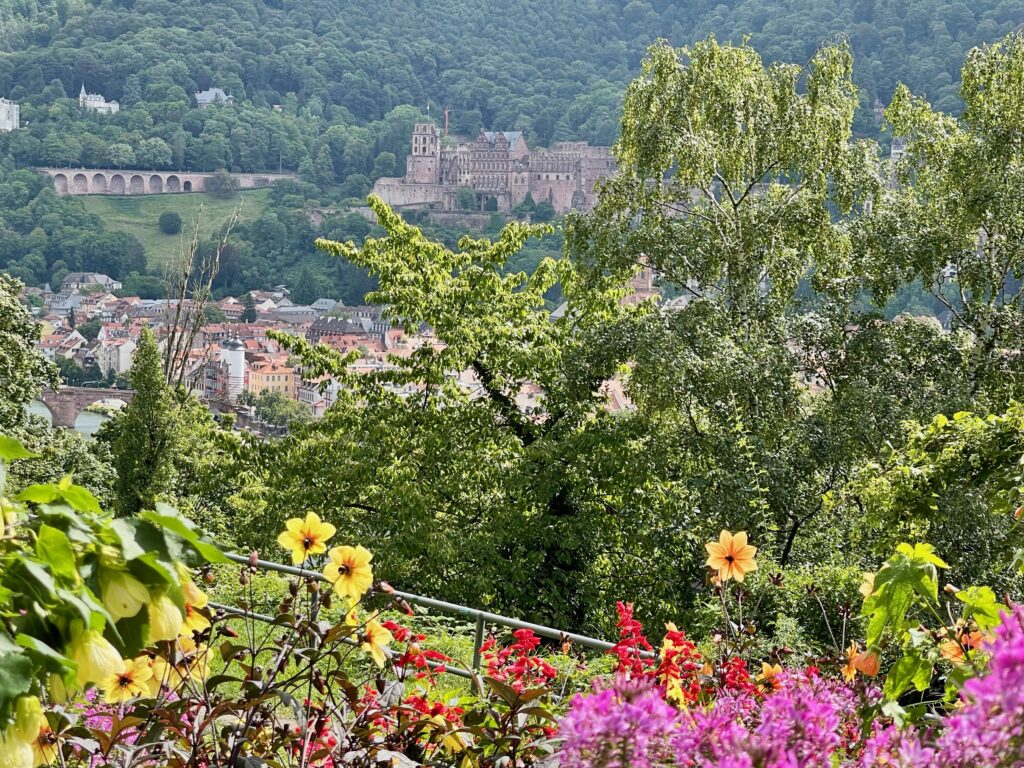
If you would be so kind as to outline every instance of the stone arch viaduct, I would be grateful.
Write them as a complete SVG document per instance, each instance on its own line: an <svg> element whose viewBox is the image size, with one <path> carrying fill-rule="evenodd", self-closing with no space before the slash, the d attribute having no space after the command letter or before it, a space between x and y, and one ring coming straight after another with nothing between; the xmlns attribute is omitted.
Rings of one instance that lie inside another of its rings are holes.
<svg viewBox="0 0 1024 768"><path fill-rule="evenodd" d="M170 171L40 168L39 172L50 177L53 181L55 191L59 195L138 195L205 191L207 181L215 174ZM297 179L294 174L240 174L231 174L238 189L256 189L269 187L279 178Z"/></svg>
<svg viewBox="0 0 1024 768"><path fill-rule="evenodd" d="M58 390L44 389L38 398L49 409L52 416L52 426L57 427L73 428L78 416L87 406L105 399L116 399L130 404L135 390L91 388L63 386Z"/></svg>

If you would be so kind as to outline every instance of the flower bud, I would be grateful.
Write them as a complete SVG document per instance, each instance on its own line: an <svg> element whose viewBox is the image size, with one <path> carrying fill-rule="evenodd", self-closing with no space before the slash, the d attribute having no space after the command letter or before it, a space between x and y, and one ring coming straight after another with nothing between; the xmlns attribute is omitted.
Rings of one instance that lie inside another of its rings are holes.
<svg viewBox="0 0 1024 768"><path fill-rule="evenodd" d="M175 640L182 628L184 618L180 610L172 600L165 595L161 595L149 603L148 609L149 619L148 642L153 643L168 640Z"/></svg>
<svg viewBox="0 0 1024 768"><path fill-rule="evenodd" d="M82 632L71 642L67 655L77 664L77 683L83 687L90 683L99 682L123 667L123 662L119 653L98 631L90 629Z"/></svg>
<svg viewBox="0 0 1024 768"><path fill-rule="evenodd" d="M112 571L103 569L100 576L101 594L103 603L115 620L135 616L150 599L149 593L145 586L126 571Z"/></svg>
<svg viewBox="0 0 1024 768"><path fill-rule="evenodd" d="M50 674L48 678L48 689L50 698L54 703L62 705L67 703L69 692L62 677L56 674Z"/></svg>
<svg viewBox="0 0 1024 768"><path fill-rule="evenodd" d="M16 738L29 743L36 740L42 727L46 721L40 701L36 696L27 695L18 698L15 705L15 718L13 728L13 732Z"/></svg>

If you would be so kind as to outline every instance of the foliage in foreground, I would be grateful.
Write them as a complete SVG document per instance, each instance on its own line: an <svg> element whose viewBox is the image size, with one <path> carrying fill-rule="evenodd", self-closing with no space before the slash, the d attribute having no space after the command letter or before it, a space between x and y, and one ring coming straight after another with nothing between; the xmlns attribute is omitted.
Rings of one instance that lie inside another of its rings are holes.
<svg viewBox="0 0 1024 768"><path fill-rule="evenodd" d="M482 671L470 674L470 690L452 693L440 680L454 660L424 645L425 637L395 619L412 610L390 585L375 578L372 554L357 543L334 545L337 529L314 514L288 520L276 541L300 570L265 618L252 585L256 556L239 569L243 613L214 607L192 577L225 556L169 507L116 519L103 513L92 496L67 478L56 485L32 486L4 504L0 579L6 622L0 636L0 752L5 768L88 763L129 768L155 761L173 768L220 765L273 766L531 766L553 758L568 766L867 766L925 764L939 768L1012 765L1020 756L1020 656L1024 649L1024 608L1011 614L986 587L938 590L938 569L946 566L927 545L905 545L876 573L865 577L866 650L853 641L846 653L784 666L788 651L779 648L766 658L743 617L742 582L760 567L746 533L723 532L706 546L707 562L721 602L721 627L713 644L702 649L671 624L656 652L630 606L620 602L615 676L592 681L593 694L567 698L581 687L571 645L563 641L560 655L529 630L518 630L504 647L490 637L481 648ZM953 703L959 695L965 703L936 729L916 730L926 712ZM14 440L1 439L0 468L33 457ZM933 700L908 703L904 689L930 690L944 676L946 693ZM885 685L872 684L885 666Z"/></svg>

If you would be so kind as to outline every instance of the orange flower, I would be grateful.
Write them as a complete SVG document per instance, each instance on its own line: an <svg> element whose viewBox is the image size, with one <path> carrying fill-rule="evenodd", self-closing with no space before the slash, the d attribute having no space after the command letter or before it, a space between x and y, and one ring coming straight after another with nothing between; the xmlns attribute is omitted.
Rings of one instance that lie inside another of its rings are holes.
<svg viewBox="0 0 1024 768"><path fill-rule="evenodd" d="M859 654L854 660L854 665L858 672L868 677L876 677L880 670L880 659L877 653L869 650Z"/></svg>
<svg viewBox="0 0 1024 768"><path fill-rule="evenodd" d="M842 670L843 677L848 682L853 680L858 672L869 677L875 677L880 671L880 659L877 653L870 650L861 652L858 643L852 641L846 653L847 663Z"/></svg>
<svg viewBox="0 0 1024 768"><path fill-rule="evenodd" d="M852 641L846 652L847 661L846 665L842 668L842 674L844 679L848 682L852 681L856 676L857 671L855 664L855 660L859 653L859 645Z"/></svg>
<svg viewBox="0 0 1024 768"><path fill-rule="evenodd" d="M985 641L989 639L991 635L977 631L968 633L964 632L960 635L959 640L949 638L938 645L942 658L954 664L960 664L966 661L965 647L969 652L981 647Z"/></svg>
<svg viewBox="0 0 1024 768"><path fill-rule="evenodd" d="M733 578L742 582L746 574L757 569L757 565L754 559L757 551L755 547L748 545L746 532L742 531L734 535L728 531L722 529L718 542L710 542L705 545L709 556L707 562L707 566L717 571L717 575L723 582Z"/></svg>
<svg viewBox="0 0 1024 768"><path fill-rule="evenodd" d="M766 663L762 663L762 670L756 680L763 685L765 689L772 690L778 690L780 683L777 676L784 670L780 664L773 665Z"/></svg>

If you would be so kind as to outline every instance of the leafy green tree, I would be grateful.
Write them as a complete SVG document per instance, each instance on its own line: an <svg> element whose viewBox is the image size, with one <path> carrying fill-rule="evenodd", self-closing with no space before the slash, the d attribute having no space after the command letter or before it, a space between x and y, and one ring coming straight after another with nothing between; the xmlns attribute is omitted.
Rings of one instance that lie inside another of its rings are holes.
<svg viewBox="0 0 1024 768"><path fill-rule="evenodd" d="M172 235L180 233L182 229L182 221L179 213L172 211L166 211L160 214L158 222L160 230L165 234Z"/></svg>
<svg viewBox="0 0 1024 768"><path fill-rule="evenodd" d="M89 341L95 341L102 326L102 322L98 319L94 319L84 323L79 324L76 329L80 333Z"/></svg>
<svg viewBox="0 0 1024 768"><path fill-rule="evenodd" d="M236 179L228 172L222 168L205 180L204 190L215 197L222 198L228 198L234 195L237 189Z"/></svg>
<svg viewBox="0 0 1024 768"><path fill-rule="evenodd" d="M56 388L59 382L57 368L35 349L35 344L40 338L40 328L30 315L27 308L18 298L23 284L0 272L0 380L4 383L0 391L0 431L8 432L24 422L24 408L45 386Z"/></svg>
<svg viewBox="0 0 1024 768"><path fill-rule="evenodd" d="M291 298L295 303L302 305L309 305L316 301L320 296L320 291L319 284L312 272L308 267L304 267L301 272L293 290L292 289Z"/></svg>
<svg viewBox="0 0 1024 768"><path fill-rule="evenodd" d="M301 403L288 397L283 392L268 390L261 393L254 403L257 417L267 423L280 426L288 426L294 423L311 420L311 416L307 407Z"/></svg>
<svg viewBox="0 0 1024 768"><path fill-rule="evenodd" d="M156 169L167 168L172 165L172 149L162 138L156 137L144 140L138 144L135 151L137 163L142 167L148 169Z"/></svg>
<svg viewBox="0 0 1024 768"><path fill-rule="evenodd" d="M553 204L549 200L545 200L535 206L533 210L533 214L532 218L539 222L547 222L554 218L555 213Z"/></svg>
<svg viewBox="0 0 1024 768"><path fill-rule="evenodd" d="M854 311L860 285L849 224L881 186L873 145L853 138L852 124L857 102L849 50L841 44L821 48L806 68L764 63L750 46L722 46L712 38L682 50L656 45L626 95L619 152L622 172L608 183L594 215L570 217L567 238L569 252L600 274L651 266L681 299L636 331L628 392L638 410L676 436L677 455L667 466L668 477L688 489L707 537L722 528L758 531L760 552L782 565L816 562L844 541L848 567L855 568L864 543L857 530L863 518L856 510L825 503L861 463L875 459L888 441L901 437L904 419L929 419L938 410L958 411L969 404L964 337L944 333L938 324L905 319L888 323L876 313ZM845 562L830 553L833 566Z"/></svg>
<svg viewBox="0 0 1024 768"><path fill-rule="evenodd" d="M460 187L456 194L456 203L459 209L468 211L477 210L477 201L476 196L472 189L465 187Z"/></svg>
<svg viewBox="0 0 1024 768"><path fill-rule="evenodd" d="M80 386L86 379L85 371L72 359L62 357L57 360L57 365L61 381L65 384L72 386Z"/></svg>
<svg viewBox="0 0 1024 768"><path fill-rule="evenodd" d="M906 155L896 169L895 184L880 189L870 215L860 220L857 235L869 283L878 301L887 301L904 281L915 280L947 311L952 328L968 330L974 340L975 356L972 365L972 391L1001 390L1004 405L1007 397L1018 397L1024 386L1024 374L1017 353L1024 341L1024 201L1020 195L1021 181L1016 169L1024 163L1024 145L1013 126L1024 117L1024 104L1014 83L1024 76L1024 36L1017 34L970 53L962 71L962 93L966 106L961 120L935 111L901 84L885 114L896 136L906 140Z"/></svg>
<svg viewBox="0 0 1024 768"><path fill-rule="evenodd" d="M121 516L131 516L144 509L152 509L167 489L172 478L173 462L179 443L179 434L172 394L164 378L160 352L154 336L148 329L144 329L134 356L130 372L130 380L134 395L130 404L110 422L105 439L109 442L117 474L116 491L116 511Z"/></svg>
<svg viewBox="0 0 1024 768"><path fill-rule="evenodd" d="M243 300L243 311L240 318L243 323L254 323L257 319L257 313L254 299L251 293L246 293L246 294Z"/></svg>
<svg viewBox="0 0 1024 768"><path fill-rule="evenodd" d="M136 156L134 148L130 145L125 143L114 143L107 146L107 160L109 164L116 168L124 168L136 165Z"/></svg>
<svg viewBox="0 0 1024 768"><path fill-rule="evenodd" d="M261 511L247 533L255 543L286 496L294 508L313 509L375 546L388 576L450 598L477 601L488 594L495 605L566 626L599 626L604 590L620 593L620 542L657 538L667 554L692 536L685 526L664 527L654 510L677 509L680 499L657 479L658 452L637 416L607 411L604 387L619 372L625 350L615 342L625 323L647 310L618 304L622 289L612 280L597 289L584 285L570 261L544 260L532 275L502 273L507 260L529 239L550 231L513 222L495 242L465 240L457 252L432 242L373 197L370 203L388 236L367 241L362 250L322 240L320 246L380 275L380 287L368 300L388 305L391 316L411 329L427 324L442 344L424 349L385 374L349 374L339 356L278 334L279 342L299 349L310 376L329 371L346 383L339 400L322 420L292 429L292 437L266 444L254 440L245 467L260 467ZM571 309L553 319L543 296L560 279ZM625 578L652 587L645 575L657 568L651 560ZM471 371L474 379L466 389L452 382L449 371ZM330 458L313 447L326 441L334 445Z"/></svg>

